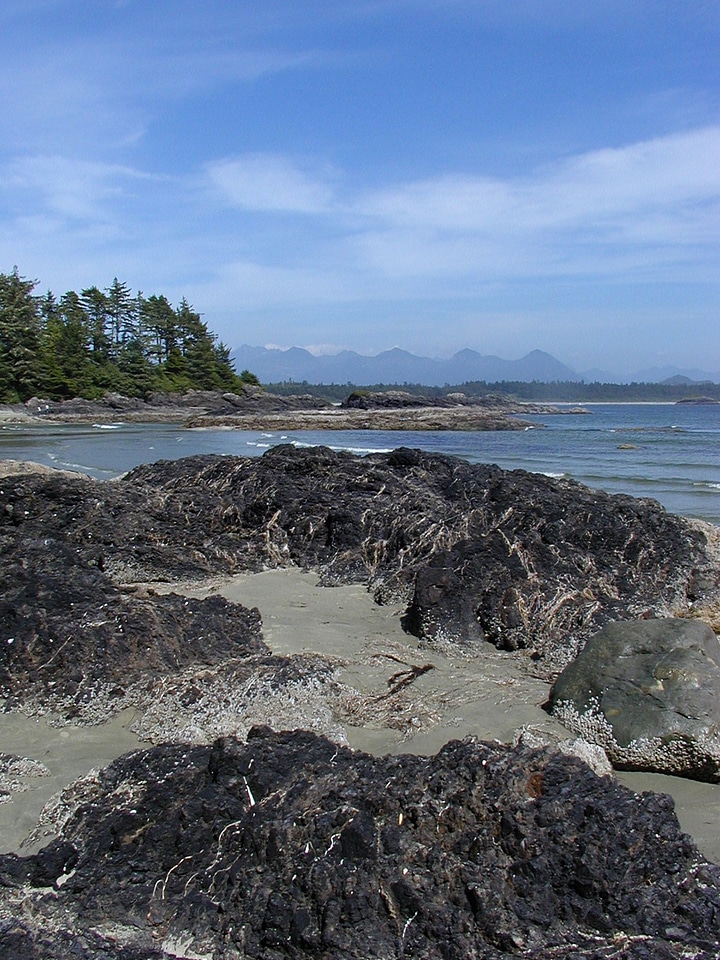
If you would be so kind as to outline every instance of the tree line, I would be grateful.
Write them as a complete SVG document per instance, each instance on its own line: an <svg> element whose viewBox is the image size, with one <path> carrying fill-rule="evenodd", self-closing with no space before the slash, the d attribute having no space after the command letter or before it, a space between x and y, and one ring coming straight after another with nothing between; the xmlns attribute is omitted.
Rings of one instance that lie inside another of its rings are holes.
<svg viewBox="0 0 720 960"><path fill-rule="evenodd" d="M623 384L579 381L530 382L518 381L472 381L454 385L431 386L414 383L392 384L356 384L349 381L342 384L314 384L307 382L284 381L265 384L267 391L282 395L296 395L309 394L335 401L342 401L353 391L361 389L371 392L380 392L399 389L412 394L439 397L458 392L471 396L499 395L508 399L544 402L673 402L702 396L720 401L720 384L711 382L689 383L666 382L662 383L636 382Z"/></svg>
<svg viewBox="0 0 720 960"><path fill-rule="evenodd" d="M79 293L70 290L58 298L50 291L41 296L34 293L38 282L21 277L16 266L10 274L0 273L0 402L23 402L34 396L59 400L77 397L96 399L111 390L128 396L145 397L154 392L173 392L194 389L240 390L244 382L257 383L257 378L246 370L236 376L228 347L211 332L204 321L185 299L175 308L164 295L133 294L129 286L115 278L108 288L89 287Z"/></svg>

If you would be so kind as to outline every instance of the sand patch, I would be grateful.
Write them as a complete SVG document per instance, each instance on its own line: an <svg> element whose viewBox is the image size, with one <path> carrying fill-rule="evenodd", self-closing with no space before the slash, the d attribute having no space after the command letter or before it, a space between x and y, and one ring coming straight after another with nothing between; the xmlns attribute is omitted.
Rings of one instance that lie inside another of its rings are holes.
<svg viewBox="0 0 720 960"><path fill-rule="evenodd" d="M318 654L335 662L345 692L332 706L351 746L377 754L406 752L432 755L448 740L473 735L483 739L509 741L524 727L549 738L568 738L569 732L541 709L549 694L548 684L528 674L521 655L498 651L489 644L465 656L431 650L401 630L401 605L377 606L364 586L319 587L315 575L290 568L199 584L152 585L154 590L171 590L200 598L218 592L230 600L261 610L265 640L275 655ZM14 714L0 715L0 740L4 753L27 757L46 765L52 776L28 778L28 788L0 806L0 850L30 852L20 844L35 825L43 804L62 787L141 744L129 728L137 716L129 711L98 727L55 727ZM656 775L620 774L619 779L634 790L658 790L674 796L680 821L708 858L720 863L720 786Z"/></svg>
<svg viewBox="0 0 720 960"><path fill-rule="evenodd" d="M31 760L47 768L47 775L31 775L17 777L20 789L11 791L8 800L0 805L0 852L30 853L42 846L42 842L24 846L23 841L37 824L40 813L50 798L79 777L84 776L91 770L103 767L119 756L141 745L129 728L137 717L135 711L129 710L120 714L107 723L93 727L54 726L46 719L33 719L17 713L0 714L0 742L4 753Z"/></svg>

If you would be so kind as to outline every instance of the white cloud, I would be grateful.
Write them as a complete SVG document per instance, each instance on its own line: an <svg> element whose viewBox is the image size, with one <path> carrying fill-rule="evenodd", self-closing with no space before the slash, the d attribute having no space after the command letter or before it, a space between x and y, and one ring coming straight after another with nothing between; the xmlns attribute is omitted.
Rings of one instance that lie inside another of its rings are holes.
<svg viewBox="0 0 720 960"><path fill-rule="evenodd" d="M110 216L106 205L122 199L128 182L150 180L149 175L125 166L81 161L59 156L35 156L13 160L2 167L2 189L11 198L8 204L22 205L25 215L51 214L75 220L89 220L106 219Z"/></svg>
<svg viewBox="0 0 720 960"><path fill-rule="evenodd" d="M225 309L228 303L236 303L243 310L338 302L351 298L341 276L335 270L324 270L320 265L308 268L298 267L273 267L250 261L234 261L220 266L203 280L192 286L190 295L195 302L203 304L205 309Z"/></svg>
<svg viewBox="0 0 720 960"><path fill-rule="evenodd" d="M496 317L503 336L516 339L510 316L543 316L542 336L532 343L552 350L550 318L561 314L566 329L579 309L597 331L602 316L648 316L647 327L661 314L660 289L667 283L690 282L682 295L687 301L698 284L717 282L720 228L720 172L714 160L720 141L718 128L707 129L567 158L523 177L490 178L456 173L353 193L349 175L275 154L253 154L221 160L200 169L200 192L197 179L157 178L131 166L77 161L62 155L26 157L0 165L0 253L7 270L14 264L56 290L108 283L116 274L136 288L166 293L174 303L186 295L227 342L310 342L316 352L330 352L341 323L343 342L355 348L381 349L406 323L416 349L450 335L437 332L437 316L450 317L457 347L478 342L477 316ZM696 325L710 312L706 295L684 309ZM235 334L240 322L258 324L259 334ZM483 349L491 349L490 329L483 329ZM598 296L611 308L585 306ZM539 292L544 303L531 303Z"/></svg>
<svg viewBox="0 0 720 960"><path fill-rule="evenodd" d="M101 156L103 150L136 141L169 107L195 96L293 69L302 69L317 62L315 53L305 51L287 52L271 49L245 49L227 42L220 45L194 34L191 41L175 46L165 32L154 32L130 39L107 35L64 38L63 43L39 41L30 47L0 42L0 151L36 149L66 151L80 144L86 156Z"/></svg>
<svg viewBox="0 0 720 960"><path fill-rule="evenodd" d="M587 227L606 222L609 217L631 216L647 209L666 209L689 202L720 199L720 128L713 127L620 148L595 151L565 160L537 171L532 176L505 180L456 175L414 182L390 191L380 191L367 197L361 204L361 211L399 225L425 226L449 231L498 232L519 233L556 228L579 223Z"/></svg>
<svg viewBox="0 0 720 960"><path fill-rule="evenodd" d="M390 190L374 191L359 201L358 209L373 225L355 240L356 248L369 264L386 272L457 275L473 270L477 275L530 276L588 273L597 275L637 268L642 263L682 262L698 255L691 248L717 244L720 218L720 128L712 127L619 148L596 151L570 158L535 171L532 175L506 180L454 175L412 182Z"/></svg>
<svg viewBox="0 0 720 960"><path fill-rule="evenodd" d="M207 175L212 185L233 204L249 210L312 213L330 212L333 197L332 190L326 182L306 174L285 157L269 154L253 154L224 160L207 165Z"/></svg>

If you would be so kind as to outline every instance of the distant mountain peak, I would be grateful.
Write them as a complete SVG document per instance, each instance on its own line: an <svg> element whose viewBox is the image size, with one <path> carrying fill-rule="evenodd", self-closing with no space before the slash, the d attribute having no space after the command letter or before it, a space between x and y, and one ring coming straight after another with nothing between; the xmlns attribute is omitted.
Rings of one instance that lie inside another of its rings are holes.
<svg viewBox="0 0 720 960"><path fill-rule="evenodd" d="M511 361L494 356L483 355L470 348L464 348L447 360L439 360L415 355L397 346L373 356L364 356L348 350L332 355L314 355L302 348L295 347L283 350L243 345L231 353L237 369L250 369L265 383L288 381L319 383L351 383L359 385L380 384L394 385L417 383L429 386L457 385L472 381L576 381L582 379L574 371L546 352L535 350L519 360Z"/></svg>

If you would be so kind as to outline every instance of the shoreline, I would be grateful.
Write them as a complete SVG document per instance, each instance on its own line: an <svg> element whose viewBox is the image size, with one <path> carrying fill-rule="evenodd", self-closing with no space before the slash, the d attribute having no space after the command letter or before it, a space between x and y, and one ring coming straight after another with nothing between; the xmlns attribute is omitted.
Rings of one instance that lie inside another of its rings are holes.
<svg viewBox="0 0 720 960"><path fill-rule="evenodd" d="M341 683L358 694L348 702L342 724L349 746L375 754L433 754L449 740L472 736L485 740L511 741L522 729L550 740L572 739L570 732L542 710L550 685L530 675L515 654L503 653L490 645L475 657L450 656L423 647L400 627L400 605L377 606L364 586L318 587L316 575L292 567L190 584L163 583L162 592L174 591L190 597L218 595L261 611L265 641L275 655L318 654L334 663ZM133 729L140 719L138 712L126 711L100 727L54 726L16 714L0 714L0 731L5 752L28 757L47 765L52 777L25 778L27 790L0 806L0 850L30 853L49 839L22 847L21 842L31 831L42 806L65 785L135 747L142 749L151 744L138 741ZM707 858L720 863L720 837L715 826L720 818L720 785L650 774L617 773L617 780L636 792L654 789L673 794L682 828L691 835ZM430 667L390 702L387 698L389 678L401 670Z"/></svg>
<svg viewBox="0 0 720 960"><path fill-rule="evenodd" d="M102 425L120 423L177 425L186 429L231 429L251 431L305 430L332 431L350 430L437 431L521 431L531 427L542 427L539 423L530 424L500 410L487 410L470 407L446 408L422 407L392 410L342 410L337 407L325 410L299 410L261 413L249 412L218 415L209 414L202 409L195 410L181 409L146 411L108 411L103 409L90 413L48 413L37 417L0 409L0 425L25 427L64 424ZM526 416L543 415L533 409Z"/></svg>

